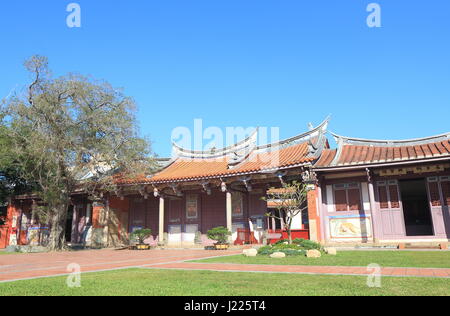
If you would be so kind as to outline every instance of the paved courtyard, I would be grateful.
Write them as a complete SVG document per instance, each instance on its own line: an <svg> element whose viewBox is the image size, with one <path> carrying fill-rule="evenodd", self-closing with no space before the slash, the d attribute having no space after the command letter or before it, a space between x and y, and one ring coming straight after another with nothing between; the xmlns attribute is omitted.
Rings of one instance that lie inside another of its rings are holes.
<svg viewBox="0 0 450 316"><path fill-rule="evenodd" d="M200 250L163 250L141 251L117 250L106 249L104 250L92 250L54 253L22 254L18 254L4 255L0 256L0 281L6 281L30 278L41 277L66 274L72 271L67 271L68 265L75 263L81 266L81 272L89 272L114 269L149 266L156 266L189 260L201 259L221 255L231 255L240 253L240 251L232 250L223 252Z"/></svg>
<svg viewBox="0 0 450 316"><path fill-rule="evenodd" d="M315 274L330 275L367 275L373 273L364 267L303 266L265 265L218 263L194 263L185 261L221 256L239 254L241 250L231 250L222 252L199 250L184 250L154 250L150 251L106 250L96 250L53 253L0 255L0 282L4 282L24 279L62 275L69 273L67 269L68 265L75 263L81 267L81 272L90 272L137 267L143 268L156 269L201 270L237 272L282 273ZM405 276L444 278L450 278L450 269L428 268L398 268L386 267L380 272L385 276L407 277Z"/></svg>

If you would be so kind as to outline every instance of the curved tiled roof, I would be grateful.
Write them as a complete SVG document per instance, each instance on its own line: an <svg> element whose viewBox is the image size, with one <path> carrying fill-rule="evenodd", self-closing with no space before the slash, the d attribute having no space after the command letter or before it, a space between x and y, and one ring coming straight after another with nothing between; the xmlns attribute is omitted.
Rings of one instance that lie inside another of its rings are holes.
<svg viewBox="0 0 450 316"><path fill-rule="evenodd" d="M314 166L317 167L324 167L329 166L334 159L336 155L337 151L336 149L326 149L324 150L323 150L322 154L319 160L316 162Z"/></svg>
<svg viewBox="0 0 450 316"><path fill-rule="evenodd" d="M237 175L241 175L280 169L313 162L314 158L308 156L308 144L305 142L300 144L281 149L276 151L257 153L252 153L249 158L242 162L234 168L230 168L228 159L224 158L210 159L194 159L180 158L174 161L172 164L150 179L151 184L152 183L188 180L196 180L209 178L226 177Z"/></svg>
<svg viewBox="0 0 450 316"><path fill-rule="evenodd" d="M227 177L257 173L272 172L279 170L310 164L319 158L322 151L328 144L325 135L328 124L328 118L322 124L306 133L275 143L260 146L256 146L257 130L248 138L236 145L213 151L190 151L175 145L174 152L178 155L164 169L150 177L144 177L124 182L128 184L146 183L151 184L175 182Z"/></svg>
<svg viewBox="0 0 450 316"><path fill-rule="evenodd" d="M430 159L448 157L450 158L450 133L430 137L406 140L373 140L345 137L333 134L338 144L337 150L324 151L323 155L315 165L315 167L333 167L374 164L380 163L404 162L425 159Z"/></svg>

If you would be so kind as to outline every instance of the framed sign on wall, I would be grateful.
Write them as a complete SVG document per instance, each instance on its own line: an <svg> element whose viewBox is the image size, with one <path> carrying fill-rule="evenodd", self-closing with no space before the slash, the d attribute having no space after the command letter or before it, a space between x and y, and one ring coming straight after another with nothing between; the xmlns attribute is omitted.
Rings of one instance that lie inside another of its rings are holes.
<svg viewBox="0 0 450 316"><path fill-rule="evenodd" d="M243 215L243 194L239 192L233 192L232 195L232 216L235 217L242 217Z"/></svg>
<svg viewBox="0 0 450 316"><path fill-rule="evenodd" d="M186 195L186 217L189 219L197 219L198 217L198 196L194 194L190 194Z"/></svg>

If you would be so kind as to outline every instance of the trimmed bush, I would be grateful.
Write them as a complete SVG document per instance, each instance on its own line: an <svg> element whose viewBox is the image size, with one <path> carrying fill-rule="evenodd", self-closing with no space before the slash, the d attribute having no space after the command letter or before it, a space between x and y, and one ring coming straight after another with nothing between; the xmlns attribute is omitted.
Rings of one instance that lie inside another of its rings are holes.
<svg viewBox="0 0 450 316"><path fill-rule="evenodd" d="M261 255L269 255L273 253L272 250L273 250L271 246L269 244L268 246L264 246L259 248L258 250L258 254Z"/></svg>
<svg viewBox="0 0 450 316"><path fill-rule="evenodd" d="M323 252L323 248L322 245L316 242L310 240L300 239L296 239L292 242L295 244L306 250L318 250L322 252Z"/></svg>
<svg viewBox="0 0 450 316"><path fill-rule="evenodd" d="M278 241L273 244L273 246L279 245L282 244L288 244L289 242L290 241L286 239L282 239Z"/></svg>
<svg viewBox="0 0 450 316"><path fill-rule="evenodd" d="M217 241L218 244L228 244L228 236L231 236L232 234L228 229L222 226L220 226L212 229L207 232L207 235L209 239Z"/></svg>
<svg viewBox="0 0 450 316"><path fill-rule="evenodd" d="M259 248L258 253L260 255L270 255L276 252L282 252L286 254L286 256L306 256L307 250L318 250L323 252L322 246L318 243L310 240L300 239L295 239L292 244L288 244L288 240L283 239L278 241L272 245L262 246L264 247Z"/></svg>
<svg viewBox="0 0 450 316"><path fill-rule="evenodd" d="M144 241L151 236L152 232L152 230L150 229L140 229L136 230L131 234L132 238L138 240L139 244L144 244Z"/></svg>
<svg viewBox="0 0 450 316"><path fill-rule="evenodd" d="M287 255L285 256L305 256L307 251L303 250L286 249L281 252L283 252Z"/></svg>
<svg viewBox="0 0 450 316"><path fill-rule="evenodd" d="M279 244L270 245L259 248L258 253L260 255L270 255L276 252L282 252L286 254L286 256L305 255L306 255L306 251L297 245L293 244L290 245L288 244L281 243Z"/></svg>

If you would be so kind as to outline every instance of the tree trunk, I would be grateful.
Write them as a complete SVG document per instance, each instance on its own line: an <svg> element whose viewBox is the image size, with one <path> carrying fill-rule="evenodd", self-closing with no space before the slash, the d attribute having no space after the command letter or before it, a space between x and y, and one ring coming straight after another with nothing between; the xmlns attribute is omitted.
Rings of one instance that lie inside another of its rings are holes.
<svg viewBox="0 0 450 316"><path fill-rule="evenodd" d="M292 243L292 236L291 232L292 220L292 213L289 211L288 211L286 219L286 229L288 236L288 242L290 246Z"/></svg>
<svg viewBox="0 0 450 316"><path fill-rule="evenodd" d="M57 251L65 249L65 235L67 216L67 203L62 203L62 204L53 208L53 215L51 221L51 230L49 238L49 250L53 251Z"/></svg>
<svg viewBox="0 0 450 316"><path fill-rule="evenodd" d="M292 238L291 227L288 227L287 231L288 233L289 244L291 245L293 241Z"/></svg>

